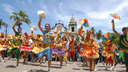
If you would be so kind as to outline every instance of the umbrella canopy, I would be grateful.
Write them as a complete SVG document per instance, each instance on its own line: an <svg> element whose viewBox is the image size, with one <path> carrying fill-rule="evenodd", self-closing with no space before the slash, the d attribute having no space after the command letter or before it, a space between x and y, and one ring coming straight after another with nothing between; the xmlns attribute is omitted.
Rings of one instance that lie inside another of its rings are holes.
<svg viewBox="0 0 128 72"><path fill-rule="evenodd" d="M122 18L118 17L120 16L114 13L109 15L111 15L111 16L115 18L120 20Z"/></svg>
<svg viewBox="0 0 128 72"><path fill-rule="evenodd" d="M89 27L88 19L84 18L86 19L79 19L79 23L84 26L87 27Z"/></svg>
<svg viewBox="0 0 128 72"><path fill-rule="evenodd" d="M8 35L8 39L12 39L14 38L10 35L9 37Z"/></svg>
<svg viewBox="0 0 128 72"><path fill-rule="evenodd" d="M35 26L32 26L28 28L33 31L37 31L37 27L36 29Z"/></svg>
<svg viewBox="0 0 128 72"><path fill-rule="evenodd" d="M111 39L111 35L107 33L104 35L103 41L105 42L109 42Z"/></svg>
<svg viewBox="0 0 128 72"><path fill-rule="evenodd" d="M54 30L51 30L51 32L54 32Z"/></svg>
<svg viewBox="0 0 128 72"><path fill-rule="evenodd" d="M59 34L62 35L62 32L60 31L55 31Z"/></svg>
<svg viewBox="0 0 128 72"><path fill-rule="evenodd" d="M128 31L127 33L127 39L128 37Z"/></svg>
<svg viewBox="0 0 128 72"><path fill-rule="evenodd" d="M67 31L66 34L70 36L72 35L72 32L71 31Z"/></svg>
<svg viewBox="0 0 128 72"><path fill-rule="evenodd" d="M81 34L86 34L87 32L83 29L82 28Z"/></svg>
<svg viewBox="0 0 128 72"><path fill-rule="evenodd" d="M23 23L23 17L17 15L17 16Z"/></svg>

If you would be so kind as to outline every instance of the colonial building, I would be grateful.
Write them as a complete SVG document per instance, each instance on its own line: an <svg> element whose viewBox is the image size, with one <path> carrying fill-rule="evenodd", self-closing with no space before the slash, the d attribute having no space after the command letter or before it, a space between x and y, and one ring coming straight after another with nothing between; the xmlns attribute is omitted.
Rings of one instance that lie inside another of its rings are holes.
<svg viewBox="0 0 128 72"><path fill-rule="evenodd" d="M57 31L61 31L62 32L62 36L61 34L62 38L66 33L67 31L71 31L72 33L73 34L77 36L77 22L76 22L74 17L72 15L72 17L69 22L69 26L68 24L69 28L69 29L65 27L63 23L60 23L60 19L58 24L57 22L54 27L51 29L55 31L55 35L57 36L56 30ZM70 38L71 40L71 37Z"/></svg>

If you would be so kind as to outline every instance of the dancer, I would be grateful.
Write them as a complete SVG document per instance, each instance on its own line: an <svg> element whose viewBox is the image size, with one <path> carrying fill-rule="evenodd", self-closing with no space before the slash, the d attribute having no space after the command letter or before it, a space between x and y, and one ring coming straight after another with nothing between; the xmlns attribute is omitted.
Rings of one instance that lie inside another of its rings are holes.
<svg viewBox="0 0 128 72"><path fill-rule="evenodd" d="M38 33L36 41L36 45L34 46L32 52L34 53L32 54L34 58L34 61L37 57L36 58L35 54L38 54L43 51L43 47L40 45L43 44L43 40L41 39L39 34ZM39 58L40 64L40 66L42 66L41 59L43 58Z"/></svg>
<svg viewBox="0 0 128 72"><path fill-rule="evenodd" d="M10 48L7 52L8 55L12 53L14 51L15 51L17 60L17 62L16 69L18 67L19 63L20 53L22 41L22 36L21 38L22 34L21 31L22 33L22 28L18 28L18 33L15 29L15 27L18 23L18 19L17 21L13 26L12 28L15 34L14 39L13 37L12 48Z"/></svg>
<svg viewBox="0 0 128 72"><path fill-rule="evenodd" d="M63 41L63 43L65 43L66 52L64 56L63 56L65 61L65 65L67 65L67 63L68 51L69 47L68 49L68 39L65 34L62 39Z"/></svg>
<svg viewBox="0 0 128 72"><path fill-rule="evenodd" d="M111 23L112 23L112 26L113 30L115 33L116 34L119 36L120 40L120 51L118 60L115 62L114 66L111 67L110 70L114 70L115 66L123 60L123 57L125 57L125 58L126 72L128 72L128 39L127 35L128 27L126 27L122 28L123 36L121 33L121 35L115 30L114 19L113 19Z"/></svg>
<svg viewBox="0 0 128 72"><path fill-rule="evenodd" d="M69 53L69 57L68 55L69 58L72 54L73 59L73 63L74 63L75 55L75 47L76 49L75 42L77 41L77 38L74 34L72 37L72 40L69 39L69 35L68 38L68 39L70 43L69 45L70 47L69 51L70 49ZM76 39L76 40L74 40L74 36Z"/></svg>
<svg viewBox="0 0 128 72"><path fill-rule="evenodd" d="M114 58L114 52L113 41L111 40L110 39L109 43L107 43L103 42L103 43L107 48L108 46L107 50L107 54L108 52L106 59L106 66L105 70L107 70L108 66L108 63L112 64L110 65L113 66Z"/></svg>
<svg viewBox="0 0 128 72"><path fill-rule="evenodd" d="M5 45L6 39L4 37L4 33L1 33L0 40L0 52L2 56L1 60L3 61L1 62L5 62L4 59L4 51L6 47Z"/></svg>
<svg viewBox="0 0 128 72"><path fill-rule="evenodd" d="M56 38L55 37L54 33L50 31L50 24L46 24L45 27L46 30L44 30L41 26L41 20L42 20L40 16L40 19L38 23L38 26L41 31L43 34L43 46L44 50L40 53L38 54L38 58L42 58L45 53L47 52L48 66L48 72L50 72L50 69L52 57L52 38Z"/></svg>
<svg viewBox="0 0 128 72"><path fill-rule="evenodd" d="M96 52L93 48L93 47L96 48L94 47L98 48L94 45L94 40L92 36L91 35L91 31L87 31L87 36L85 36L81 35L81 32L83 28L83 26L81 26L81 29L80 29L78 34L83 38L84 38L85 47L84 48L80 55L82 57L84 57L84 63L88 60L89 60L90 66L90 72L92 72L92 60L95 61L95 59L92 59L98 57L97 53Z"/></svg>
<svg viewBox="0 0 128 72"><path fill-rule="evenodd" d="M53 50L53 54L55 54L55 59L57 55L58 56L60 57L60 67L62 67L63 56L64 56L66 52L66 48L65 50L66 46L65 48L66 43L62 41L60 35L58 33L59 39L58 37L58 42L54 41L56 44L56 46Z"/></svg>
<svg viewBox="0 0 128 72"><path fill-rule="evenodd" d="M20 49L24 51L24 54L19 57L21 58L25 56L23 63L27 63L25 62L28 57L29 53L30 50L31 52L31 48L29 44L29 35L28 37L27 32L25 32L26 37L24 41L25 44L23 45L26 46L22 49Z"/></svg>

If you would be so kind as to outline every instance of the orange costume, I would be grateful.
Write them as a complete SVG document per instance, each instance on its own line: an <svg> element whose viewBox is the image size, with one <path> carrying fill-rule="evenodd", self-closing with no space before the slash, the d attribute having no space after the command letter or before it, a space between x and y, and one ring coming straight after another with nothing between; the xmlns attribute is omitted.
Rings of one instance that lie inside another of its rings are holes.
<svg viewBox="0 0 128 72"><path fill-rule="evenodd" d="M97 53L93 48L88 45L83 49L83 50L80 55L81 56L86 56L88 58L97 58L98 54ZM85 44L89 43L87 44L92 44L91 41L87 42L86 40L85 43Z"/></svg>

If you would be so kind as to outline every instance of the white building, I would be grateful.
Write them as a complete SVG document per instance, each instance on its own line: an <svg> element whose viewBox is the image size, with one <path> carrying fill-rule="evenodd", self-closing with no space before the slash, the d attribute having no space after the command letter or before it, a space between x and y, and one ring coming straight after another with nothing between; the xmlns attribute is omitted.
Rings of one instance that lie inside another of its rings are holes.
<svg viewBox="0 0 128 72"><path fill-rule="evenodd" d="M61 24L59 19L59 23L57 23L54 25L56 26L51 29L55 31L55 35L57 36L56 30L57 31L61 31L62 32L62 36L61 34L62 38L66 33L67 31L71 31L72 33L73 34L77 36L77 22L76 22L74 17L72 15L72 17L69 22L69 29L63 26L65 25L62 23ZM71 37L70 38L71 40Z"/></svg>

